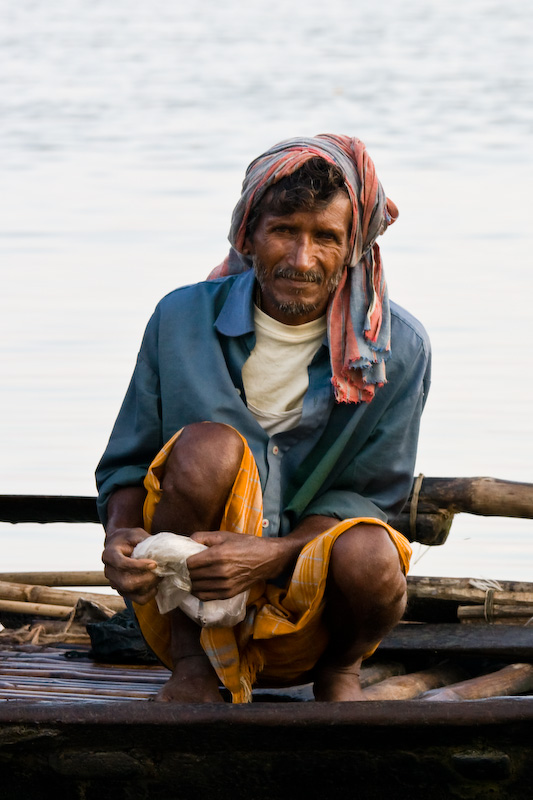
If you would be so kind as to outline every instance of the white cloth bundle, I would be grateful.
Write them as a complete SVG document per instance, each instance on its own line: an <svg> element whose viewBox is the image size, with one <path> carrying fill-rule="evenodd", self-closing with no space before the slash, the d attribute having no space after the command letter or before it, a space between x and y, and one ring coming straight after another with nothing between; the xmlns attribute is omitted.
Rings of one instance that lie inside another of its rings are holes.
<svg viewBox="0 0 533 800"><path fill-rule="evenodd" d="M151 559L157 563L156 574L162 577L157 591L156 600L160 613L164 614L177 607L181 608L190 618L203 627L232 627L245 618L248 591L228 599L202 601L191 594L191 582L187 562L189 557L206 549L205 545L193 541L189 537L167 532L163 532L149 537L137 545L132 554L133 558Z"/></svg>

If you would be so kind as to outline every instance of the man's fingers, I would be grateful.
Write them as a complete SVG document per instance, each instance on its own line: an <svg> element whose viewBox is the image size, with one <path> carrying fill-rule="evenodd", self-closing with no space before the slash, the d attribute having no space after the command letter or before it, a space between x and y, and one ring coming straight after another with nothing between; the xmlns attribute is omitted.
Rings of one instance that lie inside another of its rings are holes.
<svg viewBox="0 0 533 800"><path fill-rule="evenodd" d="M217 531L198 531L191 534L190 538L198 543L203 544L209 547L220 544L227 538L225 532Z"/></svg>
<svg viewBox="0 0 533 800"><path fill-rule="evenodd" d="M187 566L190 572L207 569L214 566L224 567L227 560L224 556L224 553L219 550L219 543L212 542L208 548L187 558Z"/></svg>
<svg viewBox="0 0 533 800"><path fill-rule="evenodd" d="M157 587L145 593L133 594L129 594L128 598L139 605L144 605L150 601L150 600L154 599L157 593Z"/></svg>
<svg viewBox="0 0 533 800"><path fill-rule="evenodd" d="M134 559L115 548L107 548L103 551L102 558L103 563L112 567L134 573L152 571L157 567L157 563L151 559Z"/></svg>
<svg viewBox="0 0 533 800"><path fill-rule="evenodd" d="M130 568L129 563L125 568L120 564L105 561L104 572L108 578L111 576L131 581L132 583L149 582L158 582L159 578L154 571L155 570L142 567L134 567Z"/></svg>
<svg viewBox="0 0 533 800"><path fill-rule="evenodd" d="M186 559L189 570L201 568L217 562L217 551L212 548L208 548L190 556Z"/></svg>
<svg viewBox="0 0 533 800"><path fill-rule="evenodd" d="M152 572L137 573L127 572L106 566L104 572L112 587L124 595L140 603L139 598L146 598L144 602L156 594L159 581L159 578Z"/></svg>
<svg viewBox="0 0 533 800"><path fill-rule="evenodd" d="M230 599L245 590L238 582L222 580L206 580L192 583L191 593L201 601Z"/></svg>
<svg viewBox="0 0 533 800"><path fill-rule="evenodd" d="M122 595L138 603L143 604L147 602L155 596L160 579L155 573L157 563L152 559L138 559L132 558L132 552L137 544L147 538L149 534L142 528L123 528L115 530L108 534L102 556L102 560L105 566L104 572L113 587Z"/></svg>
<svg viewBox="0 0 533 800"><path fill-rule="evenodd" d="M191 556L187 561L187 565L191 579L195 583L203 580L206 581L221 579L219 580L228 580L238 572L234 564L226 562L221 559L216 559L203 560L198 563L195 556Z"/></svg>
<svg viewBox="0 0 533 800"><path fill-rule="evenodd" d="M217 591L213 590L214 591L198 591L194 596L198 599L202 601L221 600L229 599L234 596L241 593L238 591L221 590Z"/></svg>

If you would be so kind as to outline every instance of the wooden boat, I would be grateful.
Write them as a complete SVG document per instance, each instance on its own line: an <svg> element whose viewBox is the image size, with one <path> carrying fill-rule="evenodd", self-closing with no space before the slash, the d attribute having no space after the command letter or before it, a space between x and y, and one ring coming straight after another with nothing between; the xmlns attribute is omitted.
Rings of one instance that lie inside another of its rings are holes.
<svg viewBox="0 0 533 800"><path fill-rule="evenodd" d="M532 797L533 773L533 584L503 581L482 584L465 578L409 578L409 608L405 620L386 638L362 672L368 703L314 703L308 686L282 690L257 690L249 706L148 703L169 674L159 665L97 663L90 653L83 614L110 616L122 601L90 592L85 601L64 586L102 585L102 574L1 574L0 578L0 619L16 628L21 619L28 624L16 638L12 630L0 634L0 752L2 800L23 796L36 800L59 796L99 800L229 798L292 798L296 790L313 798L344 791L358 798L450 798L506 800ZM457 511L533 518L533 485L481 479L427 479L417 482L409 509L394 523L419 541L443 542ZM94 498L19 497L0 497L0 520L12 522L95 521Z"/></svg>

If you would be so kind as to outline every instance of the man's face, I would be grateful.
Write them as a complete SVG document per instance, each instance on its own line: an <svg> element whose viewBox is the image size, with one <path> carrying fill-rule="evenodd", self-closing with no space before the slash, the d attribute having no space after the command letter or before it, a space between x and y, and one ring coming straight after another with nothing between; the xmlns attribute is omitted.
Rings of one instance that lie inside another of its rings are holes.
<svg viewBox="0 0 533 800"><path fill-rule="evenodd" d="M280 322L291 325L299 325L316 319L325 313L330 294L334 291L339 282L348 257L349 238L352 215L351 203L345 192L339 191L327 206L309 211L303 210L280 216L267 212L263 213L252 236L245 241L245 249L252 257L261 295L261 306L263 311Z"/></svg>

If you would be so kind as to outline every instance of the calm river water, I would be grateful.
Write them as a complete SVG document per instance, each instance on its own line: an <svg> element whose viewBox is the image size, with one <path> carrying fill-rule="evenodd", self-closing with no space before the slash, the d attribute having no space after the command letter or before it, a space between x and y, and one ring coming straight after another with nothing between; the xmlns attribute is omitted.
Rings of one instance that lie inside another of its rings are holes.
<svg viewBox="0 0 533 800"><path fill-rule="evenodd" d="M200 279L225 256L227 228L247 162L282 137L331 131L360 136L366 143L387 193L400 207L400 219L381 242L391 295L426 324L434 345L434 381L423 424L417 470L431 476L487 476L533 482L531 259L533 218L533 6L521 0L448 0L447 4L421 0L376 5L374 0L282 0L191 4L173 0L142 3L129 0L3 0L0 32L1 328L1 493L94 494L93 474L131 373L144 325L158 299L176 286ZM416 548L416 573L533 580L533 522L458 516L447 544L441 548ZM97 526L5 526L0 527L3 569L99 568L101 534Z"/></svg>

